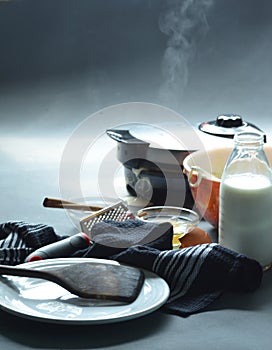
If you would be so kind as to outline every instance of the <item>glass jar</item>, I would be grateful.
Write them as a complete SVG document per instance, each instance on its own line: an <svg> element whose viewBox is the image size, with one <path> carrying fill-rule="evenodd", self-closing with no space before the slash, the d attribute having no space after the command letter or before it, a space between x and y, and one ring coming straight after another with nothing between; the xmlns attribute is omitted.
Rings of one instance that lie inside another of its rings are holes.
<svg viewBox="0 0 272 350"><path fill-rule="evenodd" d="M241 253L256 260L266 269L270 267L272 262L272 172L267 158L263 148L264 140L262 133L254 132L242 132L236 134L234 138L234 148L225 166L222 177L220 187L219 210L219 243L224 246Z"/></svg>

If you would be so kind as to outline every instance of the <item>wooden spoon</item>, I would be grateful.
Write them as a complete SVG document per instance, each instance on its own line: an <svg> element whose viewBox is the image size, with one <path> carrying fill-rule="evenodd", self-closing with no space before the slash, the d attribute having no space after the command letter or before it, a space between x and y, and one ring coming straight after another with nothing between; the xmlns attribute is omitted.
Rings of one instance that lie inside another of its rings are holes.
<svg viewBox="0 0 272 350"><path fill-rule="evenodd" d="M87 205L64 200L55 198L46 197L43 201L43 207L54 208L69 209L76 210L93 211L97 211L102 209L104 207L98 206Z"/></svg>
<svg viewBox="0 0 272 350"><path fill-rule="evenodd" d="M105 263L86 262L82 263L78 263L63 267L47 270L43 270L0 265L0 274L5 275L19 276L26 277L44 279L56 283L70 292L80 297L85 298L111 300L129 303L134 301L137 297L142 287L144 280L144 274L141 270L131 266L107 264Z"/></svg>

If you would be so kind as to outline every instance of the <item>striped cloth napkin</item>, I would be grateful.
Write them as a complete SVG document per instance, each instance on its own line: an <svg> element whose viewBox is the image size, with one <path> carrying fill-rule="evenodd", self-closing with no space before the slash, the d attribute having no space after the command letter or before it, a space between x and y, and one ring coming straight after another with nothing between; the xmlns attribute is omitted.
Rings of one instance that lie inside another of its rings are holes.
<svg viewBox="0 0 272 350"><path fill-rule="evenodd" d="M109 237L112 236L115 242L118 241L118 234L123 241L124 235L128 235L129 229L133 228L134 242L130 240L131 246L125 247L101 244L101 237L86 249L75 252L72 257L83 257L111 259L151 271L163 278L168 283L170 290L170 295L168 300L161 310L182 316L187 316L205 309L223 293L227 291L238 292L252 292L260 286L262 279L262 267L255 261L221 246L215 243L199 245L178 250L171 250L172 244L173 228L169 223L159 224L145 224L137 221L117 222L97 223L94 232L107 235L109 244ZM56 242L65 237L57 235L51 226L40 224L30 224L19 221L0 224L0 260L1 264L15 265L23 262L28 254L41 247L51 243ZM136 240L138 229L140 239ZM143 237L149 237L146 241ZM150 240L151 236L155 240Z"/></svg>
<svg viewBox="0 0 272 350"><path fill-rule="evenodd" d="M61 237L56 234L53 227L43 224L33 224L27 223L23 221L10 221L5 223L0 224L0 263L7 265L16 265L24 262L25 258L31 253L37 249L48 244L53 243L61 239Z"/></svg>
<svg viewBox="0 0 272 350"><path fill-rule="evenodd" d="M262 278L262 268L258 262L214 243L198 245L177 250L172 250L173 227L165 222L164 224L152 224L154 232L163 231L164 235L158 235L154 241L141 245L133 245L125 249L103 245L99 243L95 243L84 251L79 252L76 256L106 258L128 264L151 271L163 278L168 283L170 290L170 296L163 308L164 311L182 316L188 316L206 308L221 295L226 291L239 292L252 292L260 286ZM116 241L119 234L120 240L132 230L133 234L137 237L137 221L119 223L108 221L106 226L102 223L97 223L93 233L101 232L100 242L103 242L103 235L110 237ZM146 235L150 234L150 226L141 224L138 228L143 236L143 230L147 230ZM103 231L99 229L103 226Z"/></svg>

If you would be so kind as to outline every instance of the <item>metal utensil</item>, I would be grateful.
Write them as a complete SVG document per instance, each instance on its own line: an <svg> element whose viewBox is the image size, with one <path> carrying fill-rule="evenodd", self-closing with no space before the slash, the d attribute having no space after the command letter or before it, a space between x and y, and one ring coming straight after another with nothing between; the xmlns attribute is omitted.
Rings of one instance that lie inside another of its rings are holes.
<svg viewBox="0 0 272 350"><path fill-rule="evenodd" d="M120 221L124 221L135 218L133 214L129 211L128 207L121 201L120 201L116 203L116 204L108 206L80 220L81 231L87 234L91 237L91 230L94 224L95 224L101 221L109 220Z"/></svg>

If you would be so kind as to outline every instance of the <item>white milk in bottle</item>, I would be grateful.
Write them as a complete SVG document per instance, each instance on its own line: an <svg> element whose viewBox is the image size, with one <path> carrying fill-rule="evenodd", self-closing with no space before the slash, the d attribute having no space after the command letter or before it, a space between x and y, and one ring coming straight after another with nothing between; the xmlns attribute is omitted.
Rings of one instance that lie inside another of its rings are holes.
<svg viewBox="0 0 272 350"><path fill-rule="evenodd" d="M272 175L270 167L263 148L263 134L244 132L236 135L234 139L235 146L223 172L220 188L219 215L219 243L258 261L262 265L264 269L270 267L272 260Z"/></svg>

